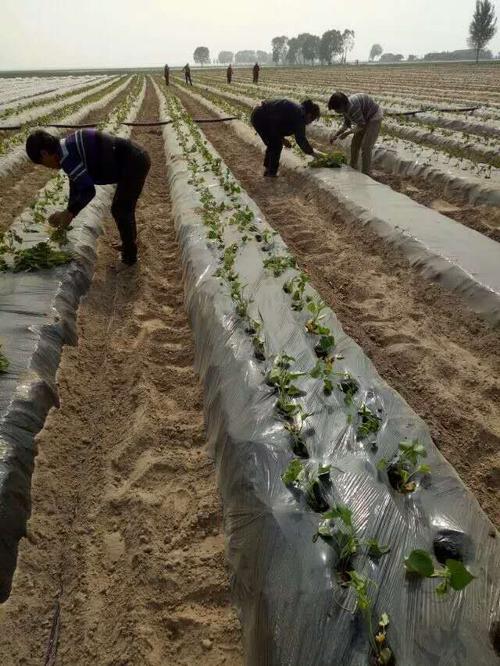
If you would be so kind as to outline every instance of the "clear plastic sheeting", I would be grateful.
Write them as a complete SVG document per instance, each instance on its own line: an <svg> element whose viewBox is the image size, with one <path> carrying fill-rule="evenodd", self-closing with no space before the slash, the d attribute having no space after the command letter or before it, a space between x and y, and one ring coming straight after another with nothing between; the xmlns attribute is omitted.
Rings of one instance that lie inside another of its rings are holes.
<svg viewBox="0 0 500 666"><path fill-rule="evenodd" d="M334 210L339 210L347 221L369 227L386 241L400 249L407 257L411 265L417 268L423 275L462 297L470 308L494 326L500 325L500 244L476 231L416 202L409 198L348 167L340 169L310 169L304 166L304 162L290 151L284 151L281 158L282 164L293 170L301 172L301 177L318 189L318 195ZM241 121L232 121L232 128L244 141L264 150L262 142L253 130ZM221 117L223 113L212 103L200 96L186 91L194 98Z"/></svg>
<svg viewBox="0 0 500 666"><path fill-rule="evenodd" d="M317 361L310 335L305 333L306 312L294 312L282 283L298 273L291 268L277 279L263 267L262 259L269 256L253 238L239 245L234 268L246 288L252 316L262 318L267 360L259 363L254 356L252 344L228 294L215 274L220 265L217 251L208 240L201 216L201 204L172 126L166 126L164 134L175 221L182 252L187 307L195 337L197 367L204 383L207 434L216 463L223 502L228 558L234 574L234 599L241 613L247 662L251 666L365 666L370 663L367 630L360 617L352 591L340 586L335 575L335 554L325 542L313 540L321 515L311 509L301 492L292 492L280 478L293 457L287 432L275 409L276 396L264 379L274 357L285 352L295 358L292 371L309 371ZM499 615L500 587L500 545L490 522L432 442L426 426L395 391L385 384L359 346L346 334L330 309L324 323L335 335L336 372L349 371L359 384L358 399L381 416L381 428L372 442L357 439L357 417L337 387L329 398L323 394L321 383L306 376L296 382L306 395L301 400L307 412L312 412L306 440L311 457L304 464L313 472L320 465L331 465L331 482L321 485L321 499L328 505L341 502L351 508L359 538L375 538L391 547L391 553L377 562L359 554L354 568L373 579L374 617L387 612L391 619L388 640L398 664L406 666L451 666L499 664L488 633ZM464 561L477 577L464 591L438 598L433 580L410 582L405 575L403 559L414 547L433 551L433 544L448 540L450 530L457 538ZM380 458L392 459L401 440L417 438L427 448L432 478L409 496L396 493L375 465ZM217 202L227 201L227 195L210 171L202 174ZM242 192L241 201L255 213L254 222L264 229L269 229L258 207ZM238 240L235 228L228 225L224 230L226 246ZM280 237L275 235L272 254L283 254L287 249ZM307 287L309 296L318 297L314 290Z"/></svg>
<svg viewBox="0 0 500 666"><path fill-rule="evenodd" d="M0 273L0 339L2 350L9 362L8 374L0 374L0 603L8 597L17 557L18 540L24 535L30 511L30 489L35 453L34 436L42 429L48 409L58 404L56 374L63 345L77 343L76 315L81 297L88 289L94 270L96 241L102 230L100 221L111 203L113 186L98 187L96 197L75 219L68 235L71 249L75 258L68 264L53 269L34 272ZM25 247L48 239L44 230L26 229L19 218L12 227L22 238ZM136 117L145 93L145 85L131 106L127 118L130 122ZM119 133L126 137L131 130L125 128Z"/></svg>

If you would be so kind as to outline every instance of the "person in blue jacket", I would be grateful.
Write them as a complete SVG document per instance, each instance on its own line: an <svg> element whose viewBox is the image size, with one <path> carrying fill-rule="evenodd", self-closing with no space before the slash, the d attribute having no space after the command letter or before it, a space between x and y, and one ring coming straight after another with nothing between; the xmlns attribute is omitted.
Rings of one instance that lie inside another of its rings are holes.
<svg viewBox="0 0 500 666"><path fill-rule="evenodd" d="M26 143L26 151L29 158L35 163L54 169L61 169L68 175L70 184L69 201L66 210L57 212L51 215L48 221L53 226L61 228L68 227L73 219L96 195L95 185L116 184L116 188L111 209L112 214L116 222L121 239L121 257L124 264L133 265L137 260L137 236L135 214L136 205L151 165L148 153L132 141L92 129L81 129L61 140L48 132L41 130L34 131L28 137Z"/></svg>

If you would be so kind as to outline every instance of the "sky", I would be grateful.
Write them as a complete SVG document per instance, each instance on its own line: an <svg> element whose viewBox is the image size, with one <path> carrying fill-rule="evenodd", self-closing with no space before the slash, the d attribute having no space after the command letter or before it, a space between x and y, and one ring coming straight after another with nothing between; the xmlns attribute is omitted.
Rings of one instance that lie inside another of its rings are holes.
<svg viewBox="0 0 500 666"><path fill-rule="evenodd" d="M356 43L350 59L366 60L372 43L381 43L385 52L422 55L429 51L464 49L475 0L254 0L243 2L231 0L2 0L0 7L0 70L23 69L132 67L162 66L165 62L175 66L191 60L195 46L208 46L213 59L222 50L258 49L271 51L271 39L277 35L294 36L301 32L320 34L329 29L353 29L356 34ZM494 53L500 52L500 33L488 44ZM500 0L496 1L497 17L500 13Z"/></svg>

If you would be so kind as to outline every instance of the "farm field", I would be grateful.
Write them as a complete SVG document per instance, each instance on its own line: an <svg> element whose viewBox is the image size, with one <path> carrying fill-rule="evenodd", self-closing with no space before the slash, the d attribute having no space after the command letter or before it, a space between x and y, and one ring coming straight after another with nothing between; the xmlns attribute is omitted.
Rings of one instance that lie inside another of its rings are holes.
<svg viewBox="0 0 500 666"><path fill-rule="evenodd" d="M336 88L349 94L360 91L371 93L388 114L419 109L428 110L425 114L407 117L386 116L375 157L375 178L419 202L431 207L495 239L500 239L500 157L500 67L496 65L450 65L390 67L280 68L263 69L258 86L251 84L251 70L236 69L232 85L227 85L224 70L197 70L194 77L195 88L202 86L200 92L213 101L217 99L226 111L238 109L243 113L266 97L286 96L297 101L309 97L321 104L325 114L327 99ZM328 147L317 128L327 122L323 120L311 128L311 137L318 133L317 147ZM440 113L438 109L463 108L479 106L475 111L464 113ZM339 121L328 121L327 126Z"/></svg>
<svg viewBox="0 0 500 666"><path fill-rule="evenodd" d="M492 572L499 560L498 540L500 485L500 327L472 302L473 294L442 280L440 270L425 272L404 248L348 214L345 202L334 203L350 169L315 174L295 151L288 151L277 181L262 178L262 153L247 125L252 106L268 96L312 97L324 107L332 89L371 92L389 112L425 109L423 116L388 117L375 154L374 201L400 193L411 211L442 213L436 219L495 252L500 238L500 66L454 65L262 69L259 85L251 85L250 69L237 69L230 87L221 69L193 70L194 86L187 88L176 71L168 90L161 75L0 78L0 222L4 250L0 284L0 350L9 364L0 375L0 440L5 443L0 480L0 504L9 518L0 528L13 530L0 549L4 570L15 571L17 543L29 514L27 538L21 538L12 588L7 574L0 580L0 655L7 666L25 663L74 664L104 663L230 666L288 663L324 666L339 656L339 629L343 637L342 663L356 665L374 654L370 631L356 621L353 590L337 583L342 572L327 539L336 537L325 510L336 504L348 506L359 549L347 560L377 586L370 613L392 617L387 640L398 665L423 666L428 655L442 652L453 664L459 644L471 663L495 664L496 634L490 617L498 589ZM67 200L66 180L29 163L22 150L30 129L48 124L89 124L133 139L149 152L153 165L138 207L139 263L126 269L118 261L109 185L74 221L67 239L52 240L46 218ZM477 578L439 600L431 578L418 587L405 581L404 558L412 548L431 548L451 530L472 545L463 561ZM402 440L422 443L428 471L416 467L410 483L392 482L388 467ZM22 251L47 242L52 258L65 255L51 267L17 270ZM326 119L310 127L311 142L324 149L335 122ZM368 536L391 548L374 559L364 548ZM222 112L241 120L197 125L192 119L216 120ZM164 127L129 127L122 123L167 121ZM478 105L472 112L444 113L438 109ZM274 629L283 621L296 629L286 638ZM422 615L419 641L408 628ZM436 616L440 619L440 637L432 630ZM1 126L18 124L20 129L1 132ZM19 412L27 415L17 431Z"/></svg>

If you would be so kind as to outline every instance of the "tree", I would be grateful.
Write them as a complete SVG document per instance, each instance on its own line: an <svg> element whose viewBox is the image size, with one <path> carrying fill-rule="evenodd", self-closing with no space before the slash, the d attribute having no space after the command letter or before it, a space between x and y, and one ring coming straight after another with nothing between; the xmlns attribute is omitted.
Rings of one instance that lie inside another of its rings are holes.
<svg viewBox="0 0 500 666"><path fill-rule="evenodd" d="M343 49L341 32L337 30L330 30L322 34L319 51L319 57L322 63L326 63L330 66L334 57L341 54Z"/></svg>
<svg viewBox="0 0 500 666"><path fill-rule="evenodd" d="M272 61L272 55L264 51L259 50L258 49L256 53L257 59L257 61L262 64L270 64Z"/></svg>
<svg viewBox="0 0 500 666"><path fill-rule="evenodd" d="M288 37L284 36L279 36L272 39L272 59L275 64L284 63L287 52Z"/></svg>
<svg viewBox="0 0 500 666"><path fill-rule="evenodd" d="M343 54L342 58L342 62L345 63L347 62L347 54L353 49L354 45L355 32L353 30L345 29L342 35Z"/></svg>
<svg viewBox="0 0 500 666"><path fill-rule="evenodd" d="M206 63L210 63L210 57L209 48L202 46L200 46L195 49L193 56L194 61L202 65Z"/></svg>
<svg viewBox="0 0 500 666"><path fill-rule="evenodd" d="M235 55L235 62L238 64L252 64L256 62L257 57L255 51L251 50L240 50Z"/></svg>
<svg viewBox="0 0 500 666"><path fill-rule="evenodd" d="M288 42L288 48L286 56L286 61L289 65L293 65L298 64L299 57L301 57L301 49L300 44L297 38L291 38Z"/></svg>
<svg viewBox="0 0 500 666"><path fill-rule="evenodd" d="M305 61L310 61L313 65L315 60L319 58L319 52L321 41L319 37L315 35L311 34L307 34L303 41L302 48L302 54Z"/></svg>
<svg viewBox="0 0 500 666"><path fill-rule="evenodd" d="M408 55L408 59L407 57L408 62L414 62L418 59L416 55Z"/></svg>
<svg viewBox="0 0 500 666"><path fill-rule="evenodd" d="M221 64L230 64L233 62L234 56L233 52L227 51L221 51L218 56L218 63Z"/></svg>
<svg viewBox="0 0 500 666"><path fill-rule="evenodd" d="M370 51L369 60L372 61L376 58L382 55L383 51L383 49L380 44L374 44L371 49Z"/></svg>
<svg viewBox="0 0 500 666"><path fill-rule="evenodd" d="M480 52L492 38L495 34L497 21L494 7L490 0L476 0L476 6L472 21L469 28L469 32L468 45L476 50L476 64L479 60L479 56Z"/></svg>

